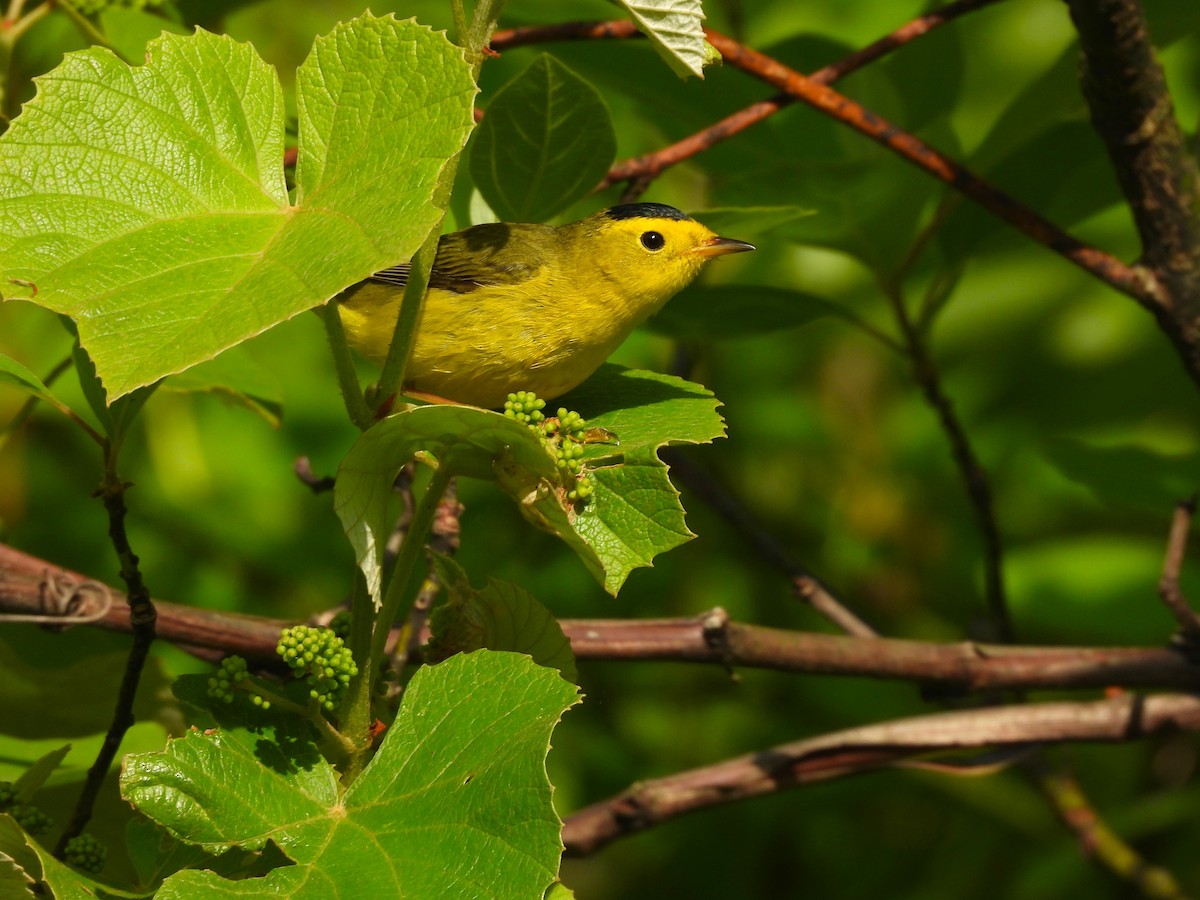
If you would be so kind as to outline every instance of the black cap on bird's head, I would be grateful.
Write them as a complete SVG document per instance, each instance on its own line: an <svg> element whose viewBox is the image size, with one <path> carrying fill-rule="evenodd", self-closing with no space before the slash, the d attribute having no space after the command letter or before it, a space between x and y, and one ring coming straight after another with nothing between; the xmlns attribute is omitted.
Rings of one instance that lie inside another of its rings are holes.
<svg viewBox="0 0 1200 900"><path fill-rule="evenodd" d="M746 242L717 236L696 220L674 207L664 204L643 202L617 205L596 214L593 221L606 219L614 223L630 223L634 232L641 231L637 235L643 248L650 253L656 253L673 242L663 236L672 231L675 235L674 252L702 259L732 253L753 250L754 246ZM658 221L664 223L656 226L650 221L643 226L636 221L641 219ZM628 228L629 226L618 224L613 228ZM669 225L665 222L681 223L678 225ZM640 231L644 226L648 230Z"/></svg>
<svg viewBox="0 0 1200 900"><path fill-rule="evenodd" d="M621 220L637 218L656 218L683 221L687 221L692 218L673 206L656 203L631 203L614 206L604 211L606 217L615 220Z"/></svg>

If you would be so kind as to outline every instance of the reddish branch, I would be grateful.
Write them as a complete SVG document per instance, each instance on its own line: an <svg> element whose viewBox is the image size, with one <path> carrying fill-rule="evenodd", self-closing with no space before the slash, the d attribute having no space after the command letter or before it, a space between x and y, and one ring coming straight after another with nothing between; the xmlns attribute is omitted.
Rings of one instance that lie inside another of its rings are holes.
<svg viewBox="0 0 1200 900"><path fill-rule="evenodd" d="M652 153L615 164L599 187L604 188L623 181L652 178L669 168L733 136L795 102L798 98L786 92L755 103L676 143ZM810 79L821 84L831 84L913 40L966 13L993 4L999 0L960 0L918 17L869 45L811 74Z"/></svg>
<svg viewBox="0 0 1200 900"><path fill-rule="evenodd" d="M1150 217L1157 194L1151 190L1165 170L1171 209L1177 211L1175 238L1166 245L1166 259L1147 249L1145 265L1129 265L1097 248L1086 245L934 148L822 83L830 74L817 81L714 30L705 33L727 64L735 66L779 90L782 94L743 110L678 145L634 161L619 164L619 176L641 184L658 172L759 121L791 102L800 101L863 134L972 199L1025 234L1146 307L1175 344L1192 378L1200 383L1200 296L1194 289L1200 275L1196 197L1195 166L1169 142L1174 155L1165 158L1164 169L1156 170L1143 159L1117 158L1117 168L1140 167L1144 213L1135 208L1135 215ZM1136 71L1136 60L1153 58L1135 0L1105 0L1100 4L1079 0L1071 4L1084 34L1085 52L1092 43L1095 50L1087 56L1097 69L1115 73ZM542 41L591 40L601 37L635 37L635 27L627 22L565 24L498 33L493 48L514 47ZM1123 131L1126 142L1151 136L1164 118L1175 122L1164 91L1142 90L1144 96L1157 97L1156 115L1142 115L1135 131ZM1107 16L1115 26L1090 28L1091 20ZM832 69L837 72L861 63L852 57ZM875 56L897 45L885 38ZM1120 91L1111 91L1112 107L1120 106ZM1181 279L1193 288L1181 293L1177 286ZM1128 174L1121 174L1122 185L1131 179ZM1130 26L1129 10L1137 12Z"/></svg>
<svg viewBox="0 0 1200 900"><path fill-rule="evenodd" d="M895 639L851 637L785 630L731 622L723 611L715 610L694 618L626 620L563 620L561 624L579 660L690 662L792 672L909 680L950 692L1014 689L1094 689L1106 686L1200 688L1200 670L1177 648L1068 647L1012 647L969 643L943 644ZM236 653L257 666L274 666L278 633L289 621L208 611L158 602L158 636L210 659ZM48 584L60 591L65 583L94 584L82 576L0 544L0 612L49 612L44 601ZM94 624L113 630L129 631L129 613L113 590L114 602L106 615ZM86 613L97 592L81 595L77 613Z"/></svg>
<svg viewBox="0 0 1200 900"><path fill-rule="evenodd" d="M1173 694L1148 697L1127 695L1095 702L1028 704L939 713L846 730L788 744L659 779L640 782L619 795L586 808L565 819L563 838L568 854L592 854L610 842L684 814L717 805L904 762L926 754L968 748L1026 746L1035 743L1082 742L1120 742L1165 732L1200 730L1200 698L1191 695Z"/></svg>
<svg viewBox="0 0 1200 900"><path fill-rule="evenodd" d="M1103 281L1157 312L1161 299L1157 283L1150 271L1129 266L1112 256L1073 238L1030 208L1019 203L961 165L852 100L771 58L718 33L709 31L708 38L729 64L738 67L879 143L928 173L958 190L1038 242L1059 253Z"/></svg>

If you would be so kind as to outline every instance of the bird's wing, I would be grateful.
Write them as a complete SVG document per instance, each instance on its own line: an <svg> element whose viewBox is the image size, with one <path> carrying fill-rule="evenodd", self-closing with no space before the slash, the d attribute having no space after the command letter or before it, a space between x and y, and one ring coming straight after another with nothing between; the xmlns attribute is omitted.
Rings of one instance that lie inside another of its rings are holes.
<svg viewBox="0 0 1200 900"><path fill-rule="evenodd" d="M512 226L499 223L476 226L441 238L430 278L430 287L461 293L468 293L482 286L518 284L534 277L545 263L547 250L553 238L554 229L544 226L521 225L521 232L514 234ZM375 272L368 280L399 287L406 286L411 266L406 263Z"/></svg>

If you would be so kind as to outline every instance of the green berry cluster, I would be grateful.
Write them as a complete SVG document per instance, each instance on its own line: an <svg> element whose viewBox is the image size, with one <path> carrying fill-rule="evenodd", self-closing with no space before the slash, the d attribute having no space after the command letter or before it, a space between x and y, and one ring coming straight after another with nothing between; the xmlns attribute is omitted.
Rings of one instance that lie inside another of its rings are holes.
<svg viewBox="0 0 1200 900"><path fill-rule="evenodd" d="M19 793L14 782L5 781L0 783L0 811L11 815L26 832L33 835L38 835L46 833L52 825L52 820L36 806L17 802Z"/></svg>
<svg viewBox="0 0 1200 900"><path fill-rule="evenodd" d="M565 483L569 486L566 495L570 501L585 502L594 494L594 477L584 470L584 444L586 440L587 422L578 412L559 407L556 417L546 418L542 412L546 402L527 390L509 394L505 406L505 415L529 426L552 455Z"/></svg>
<svg viewBox="0 0 1200 900"><path fill-rule="evenodd" d="M572 501L584 503L591 498L594 493L594 489L595 477L590 473L586 472L581 475L577 476L574 487L567 492L567 498Z"/></svg>
<svg viewBox="0 0 1200 900"><path fill-rule="evenodd" d="M304 677L309 685L309 695L325 710L332 711L336 708L350 680L359 672L350 650L331 629L297 625L283 630L276 651L297 678Z"/></svg>
<svg viewBox="0 0 1200 900"><path fill-rule="evenodd" d="M557 434L578 441L582 441L587 428L586 422L580 414L574 411L570 411L564 408L558 408L556 419L547 422L544 431L549 435Z"/></svg>
<svg viewBox="0 0 1200 900"><path fill-rule="evenodd" d="M536 431L540 431L540 424L546 419L541 411L545 406L545 401L537 397L535 393L527 391L520 391L515 393L510 393L504 407L504 415L528 425Z"/></svg>
<svg viewBox="0 0 1200 900"><path fill-rule="evenodd" d="M95 837L89 834L82 834L69 840L64 849L64 856L67 863L81 870L95 874L100 872L104 867L107 857L107 847Z"/></svg>
<svg viewBox="0 0 1200 900"><path fill-rule="evenodd" d="M246 660L239 656L233 655L223 659L215 673L208 680L207 695L226 703L232 702L237 690L245 684L249 678Z"/></svg>
<svg viewBox="0 0 1200 900"><path fill-rule="evenodd" d="M6 810L26 832L32 835L40 835L48 832L52 824L52 820L38 807L27 804L13 804Z"/></svg>

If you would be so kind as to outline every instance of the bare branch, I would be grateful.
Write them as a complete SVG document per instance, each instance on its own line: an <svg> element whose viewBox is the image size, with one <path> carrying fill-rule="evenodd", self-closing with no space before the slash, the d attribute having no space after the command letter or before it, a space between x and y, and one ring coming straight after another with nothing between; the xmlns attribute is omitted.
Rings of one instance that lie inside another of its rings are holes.
<svg viewBox="0 0 1200 900"><path fill-rule="evenodd" d="M1083 55L1082 86L1097 131L1103 139L1141 236L1144 264L1153 269L1167 294L1158 319L1194 367L1200 365L1200 166L1187 145L1177 121L1163 73L1150 40L1144 11L1139 0L1068 0L1071 16L1079 33Z"/></svg>
<svg viewBox="0 0 1200 900"><path fill-rule="evenodd" d="M1030 208L1018 202L963 166L846 97L771 58L716 32L705 30L709 40L722 54L727 64L738 67L879 143L924 171L958 190L1039 243L1055 251L1099 279L1131 297L1157 314L1162 302L1160 288L1152 272L1143 268L1129 266L1109 254L1081 242L1063 231ZM1191 374L1200 381L1200 364Z"/></svg>
<svg viewBox="0 0 1200 900"><path fill-rule="evenodd" d="M683 454L667 449L661 453L678 480L696 494L732 526L735 533L745 540L758 556L790 579L796 596L846 633L858 637L877 637L875 630L832 595L817 578L789 555L772 533L760 523L738 498L721 483Z"/></svg>
<svg viewBox="0 0 1200 900"><path fill-rule="evenodd" d="M938 713L846 730L780 746L667 777L641 782L616 796L586 808L566 818L562 835L568 854L591 855L609 843L690 812L833 778L869 771L931 753L974 748L1060 742L1122 742L1173 730L1200 731L1200 698L1191 695L1173 694L1147 697L1128 695L1086 703L1046 703Z"/></svg>
<svg viewBox="0 0 1200 900"><path fill-rule="evenodd" d="M1158 587L1159 594L1176 620L1185 639L1194 646L1200 645L1200 616L1192 609L1181 588L1180 579L1192 520L1196 506L1196 497L1177 503L1172 521L1162 572Z"/></svg>
<svg viewBox="0 0 1200 900"><path fill-rule="evenodd" d="M1030 764L1037 782L1066 826L1074 833L1084 854L1115 875L1133 884L1144 896L1161 900L1185 900L1186 896L1170 872L1160 867L1149 864L1099 816L1073 774L1066 769L1054 770L1041 762Z"/></svg>
<svg viewBox="0 0 1200 900"><path fill-rule="evenodd" d="M926 339L914 324L898 287L884 284L884 289L904 339L904 347L916 381L928 404L932 408L947 439L974 514L982 543L985 601L996 633L990 636L1010 644L1015 638L1005 590L1003 568L1003 546L989 477L975 452L967 431L943 387L940 372L927 346Z"/></svg>
<svg viewBox="0 0 1200 900"><path fill-rule="evenodd" d="M731 622L722 610L690 618L625 620L560 620L579 660L665 661L766 669L790 672L907 680L949 692L991 691L1005 689L1093 689L1107 686L1200 688L1200 671L1178 647L1026 647L970 643L943 644L885 638L863 638L785 630ZM274 650L281 630L293 621L207 611L158 601L158 636L211 660L236 652L256 666L267 668L280 664ZM48 579L70 577L83 582L87 578L0 544L0 611L45 612L43 592ZM112 607L95 625L124 632L130 630L128 610L120 603L122 595L114 590ZM86 615L95 592L88 593L74 612Z"/></svg>

